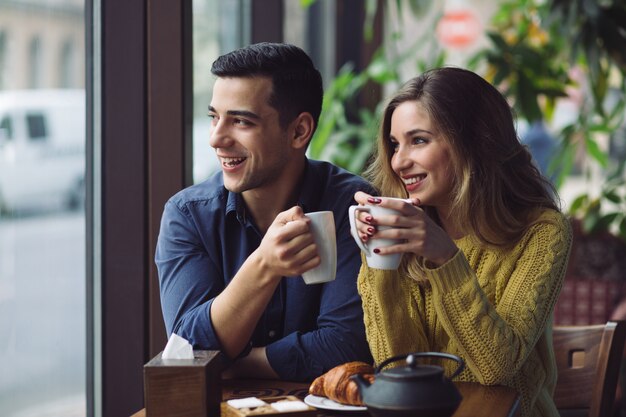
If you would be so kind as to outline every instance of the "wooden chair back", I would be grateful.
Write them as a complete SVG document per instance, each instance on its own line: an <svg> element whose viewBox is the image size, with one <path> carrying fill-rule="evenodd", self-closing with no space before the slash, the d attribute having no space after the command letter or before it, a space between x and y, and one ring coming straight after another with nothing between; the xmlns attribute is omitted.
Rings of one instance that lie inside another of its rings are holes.
<svg viewBox="0 0 626 417"><path fill-rule="evenodd" d="M610 321L605 324L580 326L555 326L553 330L553 342L558 372L558 377L554 397L555 403L562 415L571 415L576 411L583 411L583 415L590 417L603 417L610 416L614 401L626 335L626 321Z"/></svg>

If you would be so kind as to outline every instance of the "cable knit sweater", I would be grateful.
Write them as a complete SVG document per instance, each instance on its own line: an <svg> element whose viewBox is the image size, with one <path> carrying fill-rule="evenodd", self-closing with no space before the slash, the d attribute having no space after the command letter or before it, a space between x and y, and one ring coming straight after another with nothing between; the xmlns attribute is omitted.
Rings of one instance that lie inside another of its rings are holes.
<svg viewBox="0 0 626 417"><path fill-rule="evenodd" d="M552 312L563 281L572 240L570 224L562 214L551 210L544 210L538 223L532 226L515 246L505 251L484 248L475 244L473 239L465 237L455 241L460 250L450 261L435 269L425 269L426 281L418 282L395 271L386 271L369 268L364 260L359 276L358 286L363 302L365 326L369 345L377 364L392 356L420 351L448 352L463 357L467 367L456 379L460 381L475 381L487 385L501 384L515 388L520 394L522 416L558 416L552 397L557 375L552 340ZM457 365L451 361L440 361L448 376Z"/></svg>

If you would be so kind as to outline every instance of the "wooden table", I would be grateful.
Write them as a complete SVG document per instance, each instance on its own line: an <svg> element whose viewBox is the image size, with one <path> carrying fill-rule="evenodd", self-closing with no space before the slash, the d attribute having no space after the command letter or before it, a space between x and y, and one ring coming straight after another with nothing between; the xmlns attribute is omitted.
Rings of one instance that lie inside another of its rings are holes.
<svg viewBox="0 0 626 417"><path fill-rule="evenodd" d="M484 386L477 383L461 382L455 383L463 398L459 407L452 417L512 417L517 414L519 403L519 394L511 388L502 386ZM309 384L274 380L223 380L223 400L250 397L268 397L288 395L293 395L303 399L308 393ZM337 413L319 409L318 417L359 416L368 416L368 412ZM144 409L132 415L131 417L146 417Z"/></svg>

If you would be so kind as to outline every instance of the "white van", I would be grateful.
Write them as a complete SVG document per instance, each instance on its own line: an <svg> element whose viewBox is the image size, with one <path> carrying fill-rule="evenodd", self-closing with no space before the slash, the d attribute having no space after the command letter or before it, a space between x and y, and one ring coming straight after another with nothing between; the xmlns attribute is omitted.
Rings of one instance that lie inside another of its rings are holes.
<svg viewBox="0 0 626 417"><path fill-rule="evenodd" d="M74 208L80 206L84 199L85 147L85 90L17 90L15 91L0 91L0 212L9 212L19 210L35 210L61 207Z"/></svg>

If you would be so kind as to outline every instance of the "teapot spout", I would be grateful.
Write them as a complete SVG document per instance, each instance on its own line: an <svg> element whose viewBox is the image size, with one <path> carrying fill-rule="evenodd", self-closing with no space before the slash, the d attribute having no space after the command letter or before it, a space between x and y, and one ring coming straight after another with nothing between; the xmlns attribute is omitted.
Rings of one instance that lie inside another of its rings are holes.
<svg viewBox="0 0 626 417"><path fill-rule="evenodd" d="M350 379L354 381L357 385L362 398L364 398L367 390L368 390L371 385L370 381L363 377L363 375L359 374L355 374L350 377Z"/></svg>

